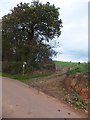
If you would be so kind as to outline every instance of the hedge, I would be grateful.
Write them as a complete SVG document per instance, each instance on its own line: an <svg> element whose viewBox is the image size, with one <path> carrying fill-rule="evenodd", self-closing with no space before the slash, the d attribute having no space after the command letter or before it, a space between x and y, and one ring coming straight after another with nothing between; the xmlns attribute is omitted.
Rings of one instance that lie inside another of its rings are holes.
<svg viewBox="0 0 90 120"><path fill-rule="evenodd" d="M23 62L19 61L18 62L14 61L3 61L2 64L2 72L4 72L14 74L22 74L23 72ZM37 63L36 67L34 64L34 66L30 65L30 63L25 66L25 73L29 73L35 70L44 70L42 69L46 70L49 70L54 71L55 69L55 64L52 62L48 64L43 64Z"/></svg>

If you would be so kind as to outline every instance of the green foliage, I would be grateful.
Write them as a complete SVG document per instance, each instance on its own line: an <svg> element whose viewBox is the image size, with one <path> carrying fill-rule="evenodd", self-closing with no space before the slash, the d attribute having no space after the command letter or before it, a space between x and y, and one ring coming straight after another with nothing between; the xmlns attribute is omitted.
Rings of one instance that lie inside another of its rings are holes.
<svg viewBox="0 0 90 120"><path fill-rule="evenodd" d="M14 74L23 74L23 62L19 61L18 62L14 61L8 61L10 62L6 61L3 61L2 64L2 72ZM52 61L48 64L40 63L37 64L33 63L33 64L29 66L30 65L25 65L25 69L24 73L26 74L27 73L28 74L32 72L33 71L41 70L42 72L43 70L54 71L55 69L55 65Z"/></svg>
<svg viewBox="0 0 90 120"><path fill-rule="evenodd" d="M68 94L68 92L67 91L63 91L65 96L64 95L64 100L68 103L74 105L74 107L79 108L77 109L81 109L88 110L88 109L90 106L90 102L88 102L81 98L76 91L73 90L73 91Z"/></svg>
<svg viewBox="0 0 90 120"><path fill-rule="evenodd" d="M14 62L3 61L2 64L2 72L5 72L13 74L20 73L22 73L22 64L24 63L18 62L12 61Z"/></svg>
<svg viewBox="0 0 90 120"><path fill-rule="evenodd" d="M84 100L74 91L72 91L71 96L72 94L73 104L80 109L88 109L88 103Z"/></svg>
<svg viewBox="0 0 90 120"><path fill-rule="evenodd" d="M36 67L38 63L42 63L46 61L47 59L47 61L52 58L52 55L56 55L56 53L48 43L51 40L57 36L58 37L60 36L61 32L62 25L62 21L63 20L59 19L59 8L57 8L53 5L49 5L51 4L48 2L45 4L43 4L37 1L33 1L31 4L27 3L21 3L19 4L10 11L12 12L6 15L2 18L2 25L3 23L2 30L2 43L3 57L2 55L3 61L19 61L23 62L26 61L27 63L28 68L27 69L31 67ZM46 45L45 43L46 40Z"/></svg>

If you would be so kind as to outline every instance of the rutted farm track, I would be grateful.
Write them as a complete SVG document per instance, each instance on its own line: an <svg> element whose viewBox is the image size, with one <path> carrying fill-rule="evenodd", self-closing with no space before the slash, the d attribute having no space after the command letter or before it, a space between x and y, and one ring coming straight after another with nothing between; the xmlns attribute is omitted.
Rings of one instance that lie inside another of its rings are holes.
<svg viewBox="0 0 90 120"><path fill-rule="evenodd" d="M60 72L60 71L56 73L51 76L49 76L45 78L40 79L38 78L33 79L27 82L27 83L29 86L30 87L36 88L39 91L41 91L47 94L60 100L65 103L69 103L69 106L73 106L74 108L80 110L78 111L82 111L87 112L88 110L88 102L87 102L89 98L88 97L88 91L87 84L88 80L87 77L87 73L78 73L73 75L69 75L65 74L67 73L66 71Z"/></svg>

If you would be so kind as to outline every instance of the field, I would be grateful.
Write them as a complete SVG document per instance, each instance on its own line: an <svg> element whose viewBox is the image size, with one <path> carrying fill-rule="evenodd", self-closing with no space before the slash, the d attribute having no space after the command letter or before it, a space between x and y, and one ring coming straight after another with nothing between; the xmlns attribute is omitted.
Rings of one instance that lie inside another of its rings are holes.
<svg viewBox="0 0 90 120"><path fill-rule="evenodd" d="M81 72L79 73L84 72L88 72L88 64L87 63L83 63L71 62L65 62L59 61L55 61L55 64L60 65L63 67L66 67L71 69L70 72L70 73L74 73Z"/></svg>

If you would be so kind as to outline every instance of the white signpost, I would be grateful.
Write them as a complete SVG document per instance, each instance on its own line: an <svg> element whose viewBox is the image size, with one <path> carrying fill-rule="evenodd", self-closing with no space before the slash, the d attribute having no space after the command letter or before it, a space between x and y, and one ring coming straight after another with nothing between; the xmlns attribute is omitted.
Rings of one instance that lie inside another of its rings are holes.
<svg viewBox="0 0 90 120"><path fill-rule="evenodd" d="M25 62L23 62L23 76L25 72L25 67L27 63Z"/></svg>

